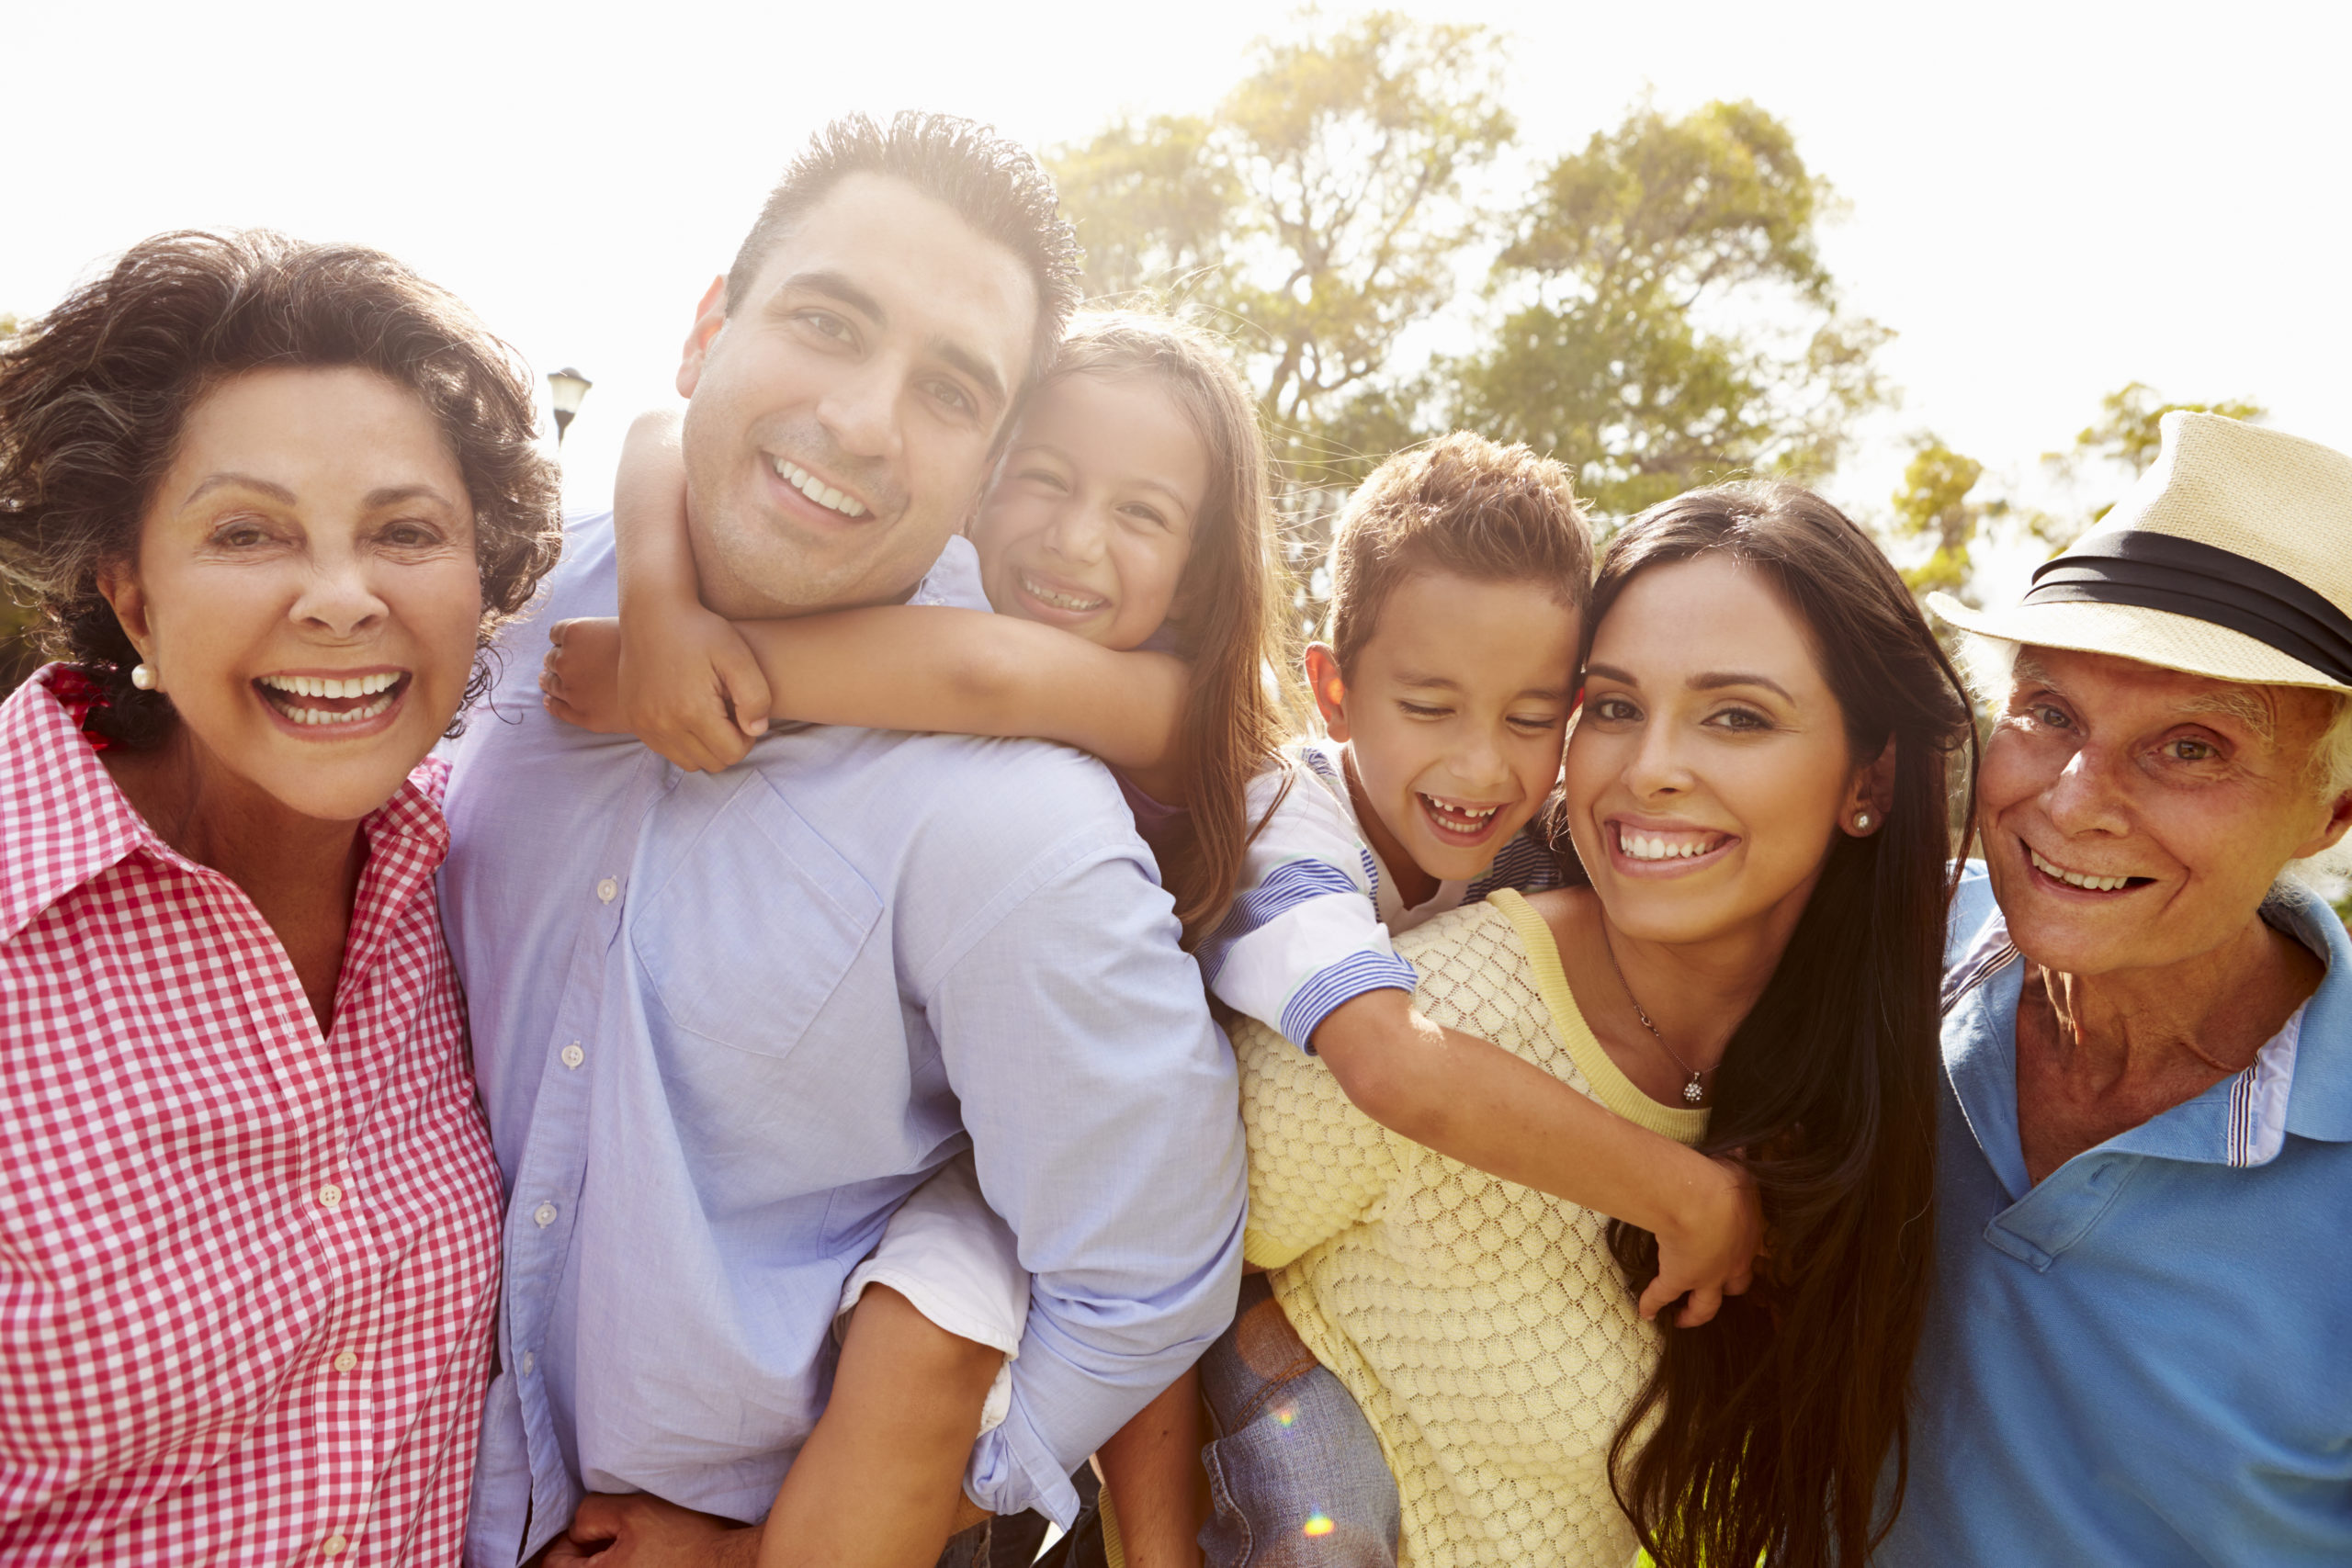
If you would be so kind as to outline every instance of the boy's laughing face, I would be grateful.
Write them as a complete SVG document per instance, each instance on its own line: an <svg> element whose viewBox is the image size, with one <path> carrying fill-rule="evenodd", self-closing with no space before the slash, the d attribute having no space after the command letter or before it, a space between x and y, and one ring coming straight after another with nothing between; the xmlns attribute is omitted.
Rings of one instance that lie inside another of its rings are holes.
<svg viewBox="0 0 2352 1568"><path fill-rule="evenodd" d="M1475 879L1542 807L1558 778L1566 728L1571 711L1581 616L1544 588L1520 583L1474 581L1440 571L1417 573L1397 585L1379 610L1376 626L1344 674L1321 644L1309 651L1308 674L1331 737L1349 743L1351 779L1363 825L1409 907L1425 900L1441 881Z"/></svg>

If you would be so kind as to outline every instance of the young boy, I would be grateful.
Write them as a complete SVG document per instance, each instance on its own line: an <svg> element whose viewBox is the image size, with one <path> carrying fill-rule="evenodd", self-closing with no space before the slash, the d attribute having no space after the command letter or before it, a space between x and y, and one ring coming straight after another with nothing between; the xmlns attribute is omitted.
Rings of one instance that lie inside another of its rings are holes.
<svg viewBox="0 0 2352 1568"><path fill-rule="evenodd" d="M1327 639L1308 649L1306 671L1330 739L1296 746L1294 767L1256 781L1249 820L1260 821L1233 910L1199 952L1204 976L1217 998L1321 1057L1357 1106L1383 1125L1462 1162L1644 1226L1659 1236L1663 1269L1642 1303L1647 1314L1690 1293L1680 1322L1692 1326L1713 1316L1724 1285L1744 1279L1758 1239L1754 1201L1725 1169L1678 1144L1622 1121L1527 1062L1476 1039L1427 1023L1410 1010L1417 976L1390 937L1505 886L1525 891L1558 885L1562 867L1544 818L1558 776L1593 569L1590 534L1563 465L1462 432L1385 461L1351 497L1335 536Z"/></svg>

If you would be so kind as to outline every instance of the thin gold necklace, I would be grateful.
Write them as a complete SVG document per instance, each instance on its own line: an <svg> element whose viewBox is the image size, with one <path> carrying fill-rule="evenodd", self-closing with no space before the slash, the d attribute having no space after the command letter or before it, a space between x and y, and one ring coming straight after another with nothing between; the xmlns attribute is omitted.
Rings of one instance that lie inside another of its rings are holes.
<svg viewBox="0 0 2352 1568"><path fill-rule="evenodd" d="M1661 1050L1680 1071L1688 1075L1688 1081L1681 1089L1682 1098L1693 1107L1703 1102L1705 1091L1702 1082L1704 1073L1689 1066L1665 1042L1662 1034L1633 992L1613 953L1613 946L1610 941L1606 920L1604 916L1599 922L1606 953L1611 965L1612 971L1641 1024L1654 1038Z"/></svg>

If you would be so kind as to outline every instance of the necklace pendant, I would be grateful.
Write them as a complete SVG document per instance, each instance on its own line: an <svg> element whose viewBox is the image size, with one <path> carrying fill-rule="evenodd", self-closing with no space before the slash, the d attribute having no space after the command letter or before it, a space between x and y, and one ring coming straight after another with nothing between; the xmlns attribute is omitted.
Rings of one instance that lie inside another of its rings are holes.
<svg viewBox="0 0 2352 1568"><path fill-rule="evenodd" d="M1682 1095L1686 1101L1695 1104L1703 1100L1703 1091L1698 1075L1694 1074L1690 1082L1683 1089Z"/></svg>

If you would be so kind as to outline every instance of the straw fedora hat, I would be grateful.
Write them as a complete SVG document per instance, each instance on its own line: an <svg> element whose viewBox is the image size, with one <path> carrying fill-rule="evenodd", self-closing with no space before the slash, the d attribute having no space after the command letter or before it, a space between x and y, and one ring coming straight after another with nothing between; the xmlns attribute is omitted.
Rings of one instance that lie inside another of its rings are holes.
<svg viewBox="0 0 2352 1568"><path fill-rule="evenodd" d="M2352 457L2315 443L2214 415L2175 411L2162 418L2160 457L2098 526L2039 569L2020 603L2004 611L1977 611L1941 592L1929 595L1928 605L1943 621L1968 632L2024 644L2106 654L2233 682L2319 687L2352 693Z"/></svg>

